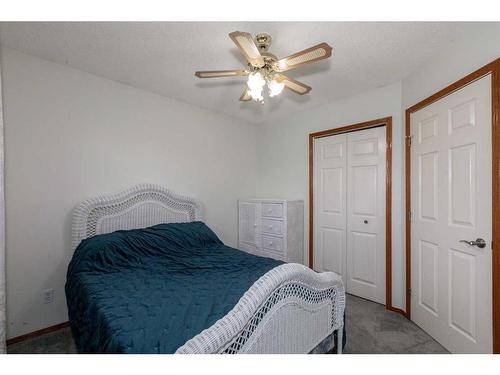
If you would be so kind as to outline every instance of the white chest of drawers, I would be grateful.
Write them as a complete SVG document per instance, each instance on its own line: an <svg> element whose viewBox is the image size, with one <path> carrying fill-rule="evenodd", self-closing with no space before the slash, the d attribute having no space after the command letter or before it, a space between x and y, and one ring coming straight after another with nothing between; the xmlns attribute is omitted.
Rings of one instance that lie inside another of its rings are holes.
<svg viewBox="0 0 500 375"><path fill-rule="evenodd" d="M288 262L299 263L303 264L304 260L303 227L304 214L303 201L297 200L255 199L241 200L238 202L239 214L239 228L238 245L239 249L256 255L268 257Z"/></svg>

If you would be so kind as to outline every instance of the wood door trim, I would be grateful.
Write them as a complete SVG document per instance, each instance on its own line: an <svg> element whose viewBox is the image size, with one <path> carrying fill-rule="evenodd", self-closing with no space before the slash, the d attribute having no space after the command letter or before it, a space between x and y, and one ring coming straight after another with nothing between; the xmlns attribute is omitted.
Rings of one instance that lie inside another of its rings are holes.
<svg viewBox="0 0 500 375"><path fill-rule="evenodd" d="M411 199L411 169L410 136L411 114L464 87L486 76L491 74L492 94L492 293L493 353L500 353L500 253L499 249L500 243L500 58L495 60L407 109L405 117L405 159L406 225L406 316L411 319L411 225L410 221Z"/></svg>
<svg viewBox="0 0 500 375"><path fill-rule="evenodd" d="M24 341L28 339L29 339L40 336L44 334L51 333L70 326L70 325L69 321L67 321L62 323L51 326L32 332L6 340L6 342L7 346Z"/></svg>
<svg viewBox="0 0 500 375"><path fill-rule="evenodd" d="M314 261L314 209L313 205L314 199L314 192L313 188L314 180L314 140L318 138L383 126L387 127L386 128L386 219L386 308L393 311L401 312L402 311L392 306L392 117L378 119L359 123L332 129L325 130L309 134L309 267L313 269Z"/></svg>

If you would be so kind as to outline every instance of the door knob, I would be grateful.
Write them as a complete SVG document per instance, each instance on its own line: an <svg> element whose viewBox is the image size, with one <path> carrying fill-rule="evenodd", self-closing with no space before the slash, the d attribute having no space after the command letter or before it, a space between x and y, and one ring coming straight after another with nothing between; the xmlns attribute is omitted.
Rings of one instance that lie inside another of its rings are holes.
<svg viewBox="0 0 500 375"><path fill-rule="evenodd" d="M475 241L461 240L458 242L462 242L467 244L471 246L476 246L479 248L485 248L486 246L486 242L485 240L481 238L477 238Z"/></svg>

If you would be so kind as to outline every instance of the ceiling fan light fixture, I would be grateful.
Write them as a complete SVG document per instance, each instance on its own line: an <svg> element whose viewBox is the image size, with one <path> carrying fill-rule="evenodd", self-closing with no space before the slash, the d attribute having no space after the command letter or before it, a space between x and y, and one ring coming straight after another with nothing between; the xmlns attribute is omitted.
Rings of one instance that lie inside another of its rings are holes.
<svg viewBox="0 0 500 375"><path fill-rule="evenodd" d="M248 93L252 98L254 100L259 101L263 101L263 97L262 95L263 89L266 83L266 81L263 77L261 73L259 71L249 74L247 83L248 89L249 87Z"/></svg>
<svg viewBox="0 0 500 375"><path fill-rule="evenodd" d="M253 100L259 102L263 102L264 99L262 95L262 91L254 90L248 90L247 92Z"/></svg>
<svg viewBox="0 0 500 375"><path fill-rule="evenodd" d="M269 97L273 97L277 96L283 91L284 87L285 86L283 82L279 82L274 79L273 79L268 82L269 93Z"/></svg>

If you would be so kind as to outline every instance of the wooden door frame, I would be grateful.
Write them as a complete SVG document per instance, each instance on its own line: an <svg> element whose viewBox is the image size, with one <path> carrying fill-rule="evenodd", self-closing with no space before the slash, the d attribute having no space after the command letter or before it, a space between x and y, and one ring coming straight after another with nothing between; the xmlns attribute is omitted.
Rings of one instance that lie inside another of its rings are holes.
<svg viewBox="0 0 500 375"><path fill-rule="evenodd" d="M406 316L411 319L411 224L410 220L411 202L411 169L410 136L411 114L484 77L491 74L492 114L492 285L493 353L500 353L500 226L500 111L500 58L488 64L414 105L406 110L405 154L406 194Z"/></svg>
<svg viewBox="0 0 500 375"><path fill-rule="evenodd" d="M404 314L402 310L392 306L392 117L388 117L340 127L321 131L309 134L309 267L313 269L314 261L314 170L314 140L319 138L373 128L384 126L386 127L386 195L385 199L386 203L386 302L386 308Z"/></svg>

